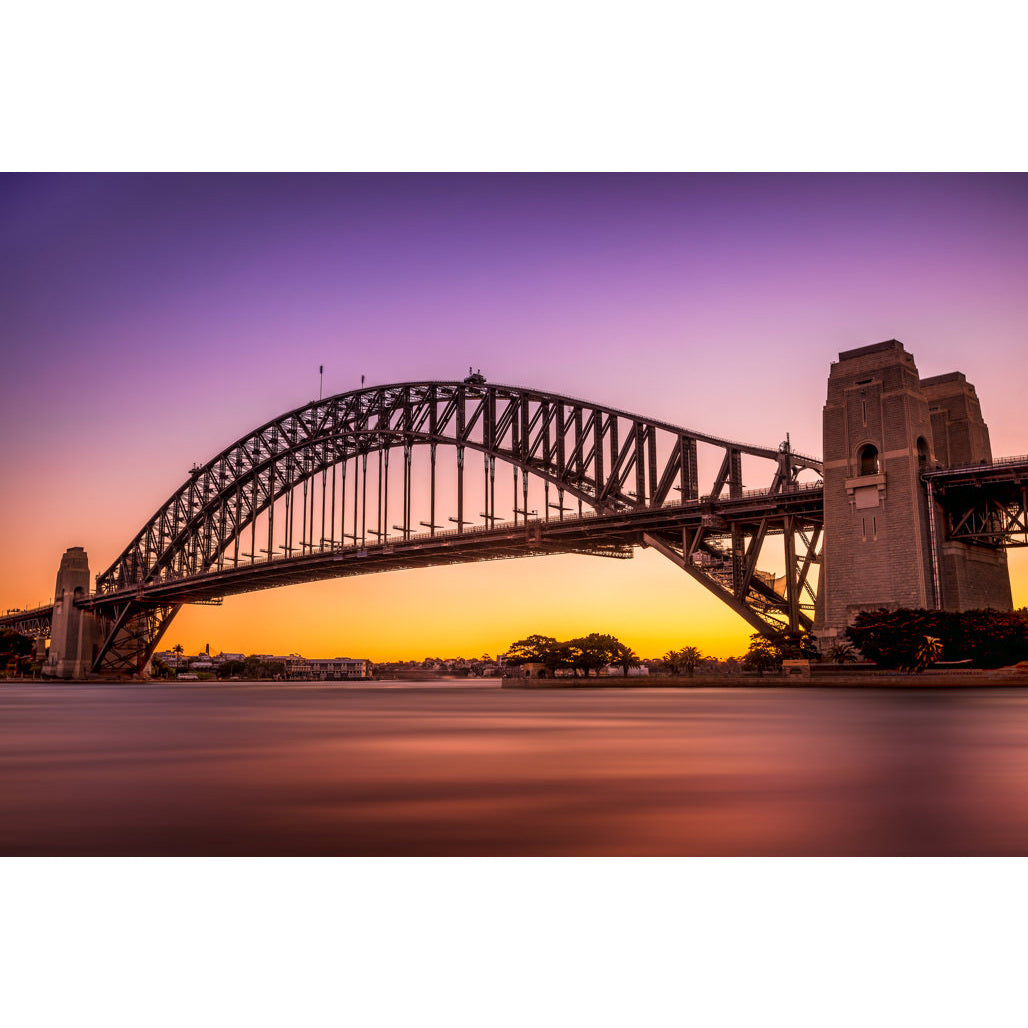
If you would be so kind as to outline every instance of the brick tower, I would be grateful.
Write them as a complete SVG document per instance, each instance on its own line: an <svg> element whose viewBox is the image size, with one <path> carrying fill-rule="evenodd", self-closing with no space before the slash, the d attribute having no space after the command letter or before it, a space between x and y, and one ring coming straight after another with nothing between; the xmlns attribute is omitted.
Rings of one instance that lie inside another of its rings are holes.
<svg viewBox="0 0 1028 1028"><path fill-rule="evenodd" d="M992 456L988 428L982 417L980 403L973 386L960 371L922 380L921 386L929 406L937 464L942 467L956 467L992 462ZM1006 551L945 539L944 520L941 510L936 507L936 522L939 527L938 568L942 598L941 606L955 611L990 607L1001 610L1013 609Z"/></svg>
<svg viewBox="0 0 1028 1028"><path fill-rule="evenodd" d="M71 547L63 555L56 581L49 656L41 671L44 676L66 679L80 679L87 676L100 643L99 628L95 616L75 607L73 601L89 593L90 577L87 555L82 547Z"/></svg>
<svg viewBox="0 0 1028 1028"><path fill-rule="evenodd" d="M961 610L987 606L1010 610L1011 598L1005 553L942 540L944 521L939 507L934 514L940 541L933 552L927 493L919 475L925 469L991 460L988 433L974 389L959 372L921 381L913 358L896 339L844 352L831 367L823 425L825 538L814 628L822 649L831 644L862 610L905 607Z"/></svg>

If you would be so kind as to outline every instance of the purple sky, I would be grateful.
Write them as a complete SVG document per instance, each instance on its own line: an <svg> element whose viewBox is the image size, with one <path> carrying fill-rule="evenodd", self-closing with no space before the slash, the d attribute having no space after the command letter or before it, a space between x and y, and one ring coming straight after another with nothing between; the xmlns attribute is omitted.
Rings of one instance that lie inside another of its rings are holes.
<svg viewBox="0 0 1028 1028"><path fill-rule="evenodd" d="M983 175L104 176L0 176L0 421L4 494L0 515L0 608L48 598L60 554L67 545L86 545L94 572L104 568L188 471L259 422L318 396L317 367L325 364L325 394L369 383L462 376L470 363L494 381L548 388L741 440L776 445L789 431L797 449L820 453L820 415L829 363L840 350L896 336L913 353L923 376L961 369L978 389L997 455L1028 451L1022 417L1028 312L1028 176Z"/></svg>

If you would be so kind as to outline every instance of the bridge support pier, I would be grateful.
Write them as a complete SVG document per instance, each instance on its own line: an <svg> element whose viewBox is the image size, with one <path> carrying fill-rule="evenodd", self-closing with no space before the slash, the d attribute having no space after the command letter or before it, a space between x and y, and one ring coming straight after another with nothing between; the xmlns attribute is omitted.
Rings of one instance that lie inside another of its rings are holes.
<svg viewBox="0 0 1028 1028"><path fill-rule="evenodd" d="M42 669L43 676L62 679L81 679L87 676L100 645L100 631L96 618L90 613L75 607L75 600L87 596L90 589L90 574L87 555L83 547L71 547L63 555L56 580L49 656Z"/></svg>
<svg viewBox="0 0 1028 1028"><path fill-rule="evenodd" d="M943 538L945 513L921 476L940 465L991 463L990 437L973 387L960 372L921 380L913 358L898 340L891 340L841 353L831 368L823 425L825 542L818 591L814 631L822 651L842 636L859 612L878 609L923 608L959 611L989 606L1009 610L1013 606L1004 551L974 546Z"/></svg>

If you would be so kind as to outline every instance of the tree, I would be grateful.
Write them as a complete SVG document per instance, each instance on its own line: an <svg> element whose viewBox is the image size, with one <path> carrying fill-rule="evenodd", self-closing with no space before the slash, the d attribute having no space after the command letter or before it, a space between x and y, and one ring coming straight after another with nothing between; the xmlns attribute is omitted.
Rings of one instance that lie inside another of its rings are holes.
<svg viewBox="0 0 1028 1028"><path fill-rule="evenodd" d="M165 679L170 677L170 669L166 662L160 657L155 655L151 659L151 673L153 677Z"/></svg>
<svg viewBox="0 0 1028 1028"><path fill-rule="evenodd" d="M703 658L699 649L693 646L684 646L678 652L680 666L685 668L690 678L694 676L695 668L702 662Z"/></svg>
<svg viewBox="0 0 1028 1028"><path fill-rule="evenodd" d="M827 650L827 655L832 663L839 664L843 664L856 662L857 657L852 645L844 641L837 641Z"/></svg>
<svg viewBox="0 0 1028 1028"><path fill-rule="evenodd" d="M918 649L926 636L941 640L944 650L949 649L947 643L957 642L960 636L959 615L944 611L916 609L900 609L891 611L884 609L861 611L856 617L853 625L847 628L846 636L866 658L885 668L901 669L916 667L918 660Z"/></svg>
<svg viewBox="0 0 1028 1028"><path fill-rule="evenodd" d="M976 667L993 668L1017 663L1028 658L1028 611L1023 609L1015 611L1000 611L992 609L965 611L955 616L954 637L944 642L953 659L971 659Z"/></svg>
<svg viewBox="0 0 1028 1028"><path fill-rule="evenodd" d="M943 649L942 643L939 639L929 636L924 636L919 644L915 653L915 660L912 666L903 670L919 674L941 657Z"/></svg>
<svg viewBox="0 0 1028 1028"><path fill-rule="evenodd" d="M620 665L626 678L630 668L638 667L642 664L640 659L632 648L620 642L618 643L616 659L612 662Z"/></svg>
<svg viewBox="0 0 1028 1028"><path fill-rule="evenodd" d="M172 647L172 652L176 655L177 659L176 666L181 665L182 657L184 653L184 649L181 644L177 644Z"/></svg>
<svg viewBox="0 0 1028 1028"><path fill-rule="evenodd" d="M669 650L663 657L664 664L670 674L675 675L679 674L684 670L688 673L689 677L693 677L695 668L701 664L704 658L698 648L690 645L677 650Z"/></svg>
<svg viewBox="0 0 1028 1028"><path fill-rule="evenodd" d="M786 629L773 641L780 659L805 659L810 660L818 658L818 651L816 645L809 632Z"/></svg>
<svg viewBox="0 0 1028 1028"><path fill-rule="evenodd" d="M552 657L554 648L558 645L556 638L535 634L513 643L503 656L506 664L513 666L519 666L526 663L540 663L547 664Z"/></svg>
<svg viewBox="0 0 1028 1028"><path fill-rule="evenodd" d="M252 654L245 657L243 662L244 668L244 673L247 679L254 680L258 680L264 677L263 670L265 666L263 662L256 655Z"/></svg>
<svg viewBox="0 0 1028 1028"><path fill-rule="evenodd" d="M598 672L600 668L604 667L616 661L621 643L614 636L597 633L591 633L590 635L570 640L570 646L576 651L574 667L583 669L584 676L588 678L590 670Z"/></svg>
<svg viewBox="0 0 1028 1028"><path fill-rule="evenodd" d="M750 643L747 652L743 658L743 665L749 669L757 672L758 676L762 676L767 671L777 670L781 665L781 656L774 642L757 633L750 636Z"/></svg>
<svg viewBox="0 0 1028 1028"><path fill-rule="evenodd" d="M549 649L543 662L548 670L552 673L560 669L573 670L577 669L581 651L571 641L563 642L555 641Z"/></svg>

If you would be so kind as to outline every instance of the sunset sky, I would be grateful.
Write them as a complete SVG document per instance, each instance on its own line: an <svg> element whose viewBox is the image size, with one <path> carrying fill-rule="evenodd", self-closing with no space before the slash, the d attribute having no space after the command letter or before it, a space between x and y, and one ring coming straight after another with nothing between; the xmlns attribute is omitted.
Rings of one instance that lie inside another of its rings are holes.
<svg viewBox="0 0 1028 1028"><path fill-rule="evenodd" d="M325 365L325 395L369 384L461 378L470 364L495 381L569 394L720 436L774 447L789 433L796 449L819 455L826 374L838 351L890 338L902 339L924 377L960 369L978 389L996 456L1028 453L1023 415L1028 338L1028 175L757 175L31 176L0 176L0 475L0 609L48 601L62 551L84 545L94 574L106 568L145 521L185 479L187 472L255 426L318 396L318 365ZM628 562L569 556L408 571L284 588L225 600L223 607L184 607L161 644L213 650L393 658L494 654L525 634L613 633L648 657L688 643L718 657L744 651L749 627L662 557L645 550ZM1015 606L1028 604L1028 559L1011 555Z"/></svg>

